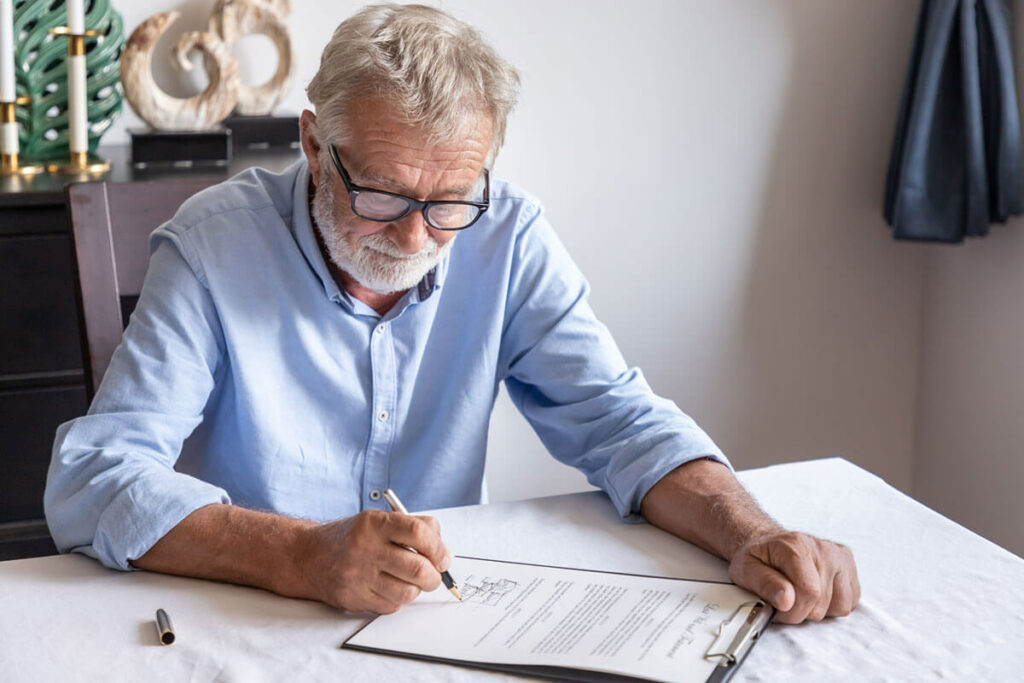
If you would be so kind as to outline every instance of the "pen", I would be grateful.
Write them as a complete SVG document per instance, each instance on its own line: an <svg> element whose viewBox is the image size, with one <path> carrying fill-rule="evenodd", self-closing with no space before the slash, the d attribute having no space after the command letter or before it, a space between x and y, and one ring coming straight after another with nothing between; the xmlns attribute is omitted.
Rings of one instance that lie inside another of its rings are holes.
<svg viewBox="0 0 1024 683"><path fill-rule="evenodd" d="M408 515L409 513L394 491L389 488L384 491L384 498L393 511ZM448 571L443 571L440 575L445 586L457 599L461 601L462 597L458 587Z"/></svg>
<svg viewBox="0 0 1024 683"><path fill-rule="evenodd" d="M156 623L159 641L163 645L171 645L175 640L175 634L168 615L163 609L156 610Z"/></svg>

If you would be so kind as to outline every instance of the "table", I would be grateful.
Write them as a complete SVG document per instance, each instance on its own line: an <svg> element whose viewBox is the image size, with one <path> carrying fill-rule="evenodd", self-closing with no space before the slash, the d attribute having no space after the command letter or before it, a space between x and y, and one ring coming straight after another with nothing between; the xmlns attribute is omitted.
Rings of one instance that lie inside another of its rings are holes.
<svg viewBox="0 0 1024 683"><path fill-rule="evenodd" d="M740 479L781 524L847 543L857 558L863 590L861 606L848 618L798 626L773 625L740 670L735 681L1020 680L1024 662L1024 561L907 497L873 475L841 459L827 459L740 472ZM474 670L337 649L339 645L364 619L316 603L279 597L261 590L143 572L119 574L79 555L0 562L0 679L15 681L67 680L270 681L520 680ZM591 492L518 502L437 510L447 545L456 554L569 566L718 580L727 577L725 563L638 520L621 521L603 494ZM158 606L166 609L174 621L179 640L170 647L158 646L152 617Z"/></svg>

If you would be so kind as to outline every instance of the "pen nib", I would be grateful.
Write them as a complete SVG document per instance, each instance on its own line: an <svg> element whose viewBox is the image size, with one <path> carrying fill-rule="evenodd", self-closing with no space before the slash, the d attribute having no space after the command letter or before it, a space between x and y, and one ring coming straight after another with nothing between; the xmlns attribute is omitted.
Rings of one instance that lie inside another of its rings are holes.
<svg viewBox="0 0 1024 683"><path fill-rule="evenodd" d="M454 585L448 590L460 601L464 600L463 599L459 590L457 586Z"/></svg>

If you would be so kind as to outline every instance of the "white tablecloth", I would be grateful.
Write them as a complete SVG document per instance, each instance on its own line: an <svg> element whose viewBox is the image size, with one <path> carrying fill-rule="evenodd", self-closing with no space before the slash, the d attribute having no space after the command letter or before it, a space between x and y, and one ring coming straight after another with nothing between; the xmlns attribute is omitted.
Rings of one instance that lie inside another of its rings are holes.
<svg viewBox="0 0 1024 683"><path fill-rule="evenodd" d="M860 571L863 593L860 608L848 618L798 626L771 626L734 681L840 681L1024 680L1024 561L923 506L842 459L830 459L751 470L739 475L767 510L784 525L838 540L853 548ZM0 681L110 680L227 681L326 680L364 681L512 679L473 670L337 649L364 620L315 603L282 598L259 590L143 572L119 574L79 555L0 562ZM725 563L642 522L622 523L601 493L585 493L536 500L438 511L446 542L455 554L569 566L705 579L725 579ZM157 645L152 613L161 606L171 615L179 640L169 648Z"/></svg>

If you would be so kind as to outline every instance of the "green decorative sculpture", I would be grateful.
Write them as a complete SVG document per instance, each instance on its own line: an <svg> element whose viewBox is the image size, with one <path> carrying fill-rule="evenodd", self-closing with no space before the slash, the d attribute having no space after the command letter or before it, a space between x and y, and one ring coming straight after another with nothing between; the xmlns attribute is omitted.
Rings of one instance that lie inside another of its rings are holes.
<svg viewBox="0 0 1024 683"><path fill-rule="evenodd" d="M14 0L15 67L18 96L27 95L32 99L26 106L17 108L17 119L20 125L21 152L27 157L43 160L67 158L69 154L68 132L67 55L67 40L51 38L50 28L67 25L66 3L53 0ZM124 96L119 79L119 61L125 42L122 17L110 7L110 0L87 0L85 28L98 30L98 36L86 38L87 100L87 116L89 123L89 152L94 152L100 138L109 128L120 112Z"/></svg>

